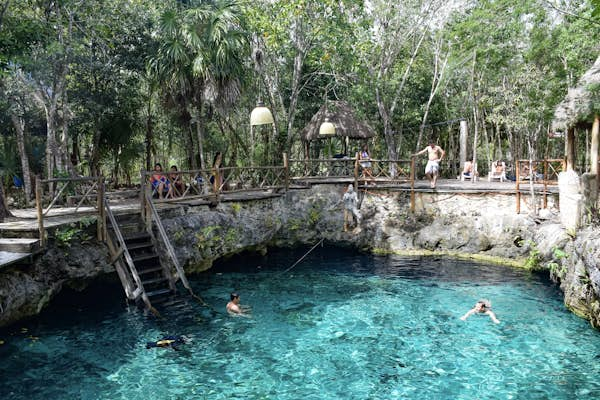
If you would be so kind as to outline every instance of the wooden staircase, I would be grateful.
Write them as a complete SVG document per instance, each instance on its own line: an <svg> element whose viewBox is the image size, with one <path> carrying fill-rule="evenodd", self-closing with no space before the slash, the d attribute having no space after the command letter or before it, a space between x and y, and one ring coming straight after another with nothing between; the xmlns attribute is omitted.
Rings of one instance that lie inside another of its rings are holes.
<svg viewBox="0 0 600 400"><path fill-rule="evenodd" d="M148 233L144 231L134 234L125 236L124 239L135 266L141 279L142 285L146 294L152 303L154 297L175 293L175 287L174 278L167 265L165 268L161 264L161 259L153 242L153 237Z"/></svg>
<svg viewBox="0 0 600 400"><path fill-rule="evenodd" d="M148 204L147 216L153 217L145 220L139 214L118 216L114 215L106 198L104 204L108 221L106 235L106 242L111 255L111 261L115 267L128 299L137 302L143 302L146 307L154 313L159 314L153 304L173 302L172 298L177 292L176 284L179 280L194 298L202 300L194 294L188 282L183 269L180 265L173 248L167 236L157 211L152 203Z"/></svg>
<svg viewBox="0 0 600 400"><path fill-rule="evenodd" d="M126 296L130 301L141 302L154 313L158 313L153 305L158 298L176 293L176 279L165 257L161 256L157 248L157 242L152 232L148 232L139 214L120 216L114 216L107 202L106 207L108 219L106 240L111 256L111 260L115 267L125 291Z"/></svg>

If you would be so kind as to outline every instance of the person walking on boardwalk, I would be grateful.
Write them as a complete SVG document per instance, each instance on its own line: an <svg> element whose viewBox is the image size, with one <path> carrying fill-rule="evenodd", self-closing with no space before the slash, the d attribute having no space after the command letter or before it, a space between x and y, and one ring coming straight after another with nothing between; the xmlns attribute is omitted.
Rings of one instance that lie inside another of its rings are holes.
<svg viewBox="0 0 600 400"><path fill-rule="evenodd" d="M428 152L428 162L425 169L425 174L430 182L431 188L435 188L436 186L437 179L439 175L439 164L443 159L445 155L445 151L432 140L426 148L415 154L412 156L417 156Z"/></svg>

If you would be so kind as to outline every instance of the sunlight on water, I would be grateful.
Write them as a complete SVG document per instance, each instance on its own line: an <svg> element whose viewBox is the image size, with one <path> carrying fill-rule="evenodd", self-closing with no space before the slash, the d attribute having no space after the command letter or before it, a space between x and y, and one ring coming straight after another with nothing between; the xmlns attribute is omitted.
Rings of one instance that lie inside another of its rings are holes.
<svg viewBox="0 0 600 400"><path fill-rule="evenodd" d="M216 310L205 309L197 303L177 304L164 311L165 319L157 320L125 305L118 285L113 283L90 289L85 300L81 294L62 297L38 319L12 327L0 334L6 343L0 347L0 399L392 399L567 399L600 397L600 336L588 323L565 311L559 290L542 277L498 266L468 264L462 261L367 256L336 249L318 249L289 273L281 273L304 253L275 250L266 257L239 257L218 264L208 273L190 278L196 289ZM490 298L501 324L495 325L486 316L473 316L464 322L459 319L480 297ZM223 313L230 291L239 291L243 304L252 305L253 318L232 318ZM193 341L177 350L145 348L145 342L176 334L190 335Z"/></svg>

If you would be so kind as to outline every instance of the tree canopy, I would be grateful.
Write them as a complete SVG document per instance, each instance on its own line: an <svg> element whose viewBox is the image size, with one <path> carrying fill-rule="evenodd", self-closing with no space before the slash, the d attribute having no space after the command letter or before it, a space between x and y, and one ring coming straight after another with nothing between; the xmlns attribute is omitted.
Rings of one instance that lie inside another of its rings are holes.
<svg viewBox="0 0 600 400"><path fill-rule="evenodd" d="M379 0L258 0L250 3L237 0L58 0L0 0L0 169L8 186L13 174L31 181L31 176L106 175L116 184L135 181L140 168L148 168L156 162L188 169L205 167L217 151L224 153L226 165L280 163L284 150L294 159L306 156L300 133L319 109L330 102L347 101L359 119L378 133L368 140L374 157L398 159L406 157L430 138L437 140L448 152L448 158L457 158L458 119L468 120L471 150L483 159L558 156L562 148L546 135L556 106L598 56L600 39L600 0L486 0L472 1L410 0L399 2ZM258 101L264 101L274 114L275 129L260 128L251 134L248 115Z"/></svg>

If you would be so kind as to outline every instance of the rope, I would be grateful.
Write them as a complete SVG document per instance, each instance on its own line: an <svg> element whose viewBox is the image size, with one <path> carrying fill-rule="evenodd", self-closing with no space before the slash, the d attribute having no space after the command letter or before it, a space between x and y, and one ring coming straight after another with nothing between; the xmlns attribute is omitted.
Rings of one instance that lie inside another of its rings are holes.
<svg viewBox="0 0 600 400"><path fill-rule="evenodd" d="M320 244L324 241L324 238L323 238L318 242L306 253L295 263L290 267L281 273L282 274L288 272L297 265Z"/></svg>

